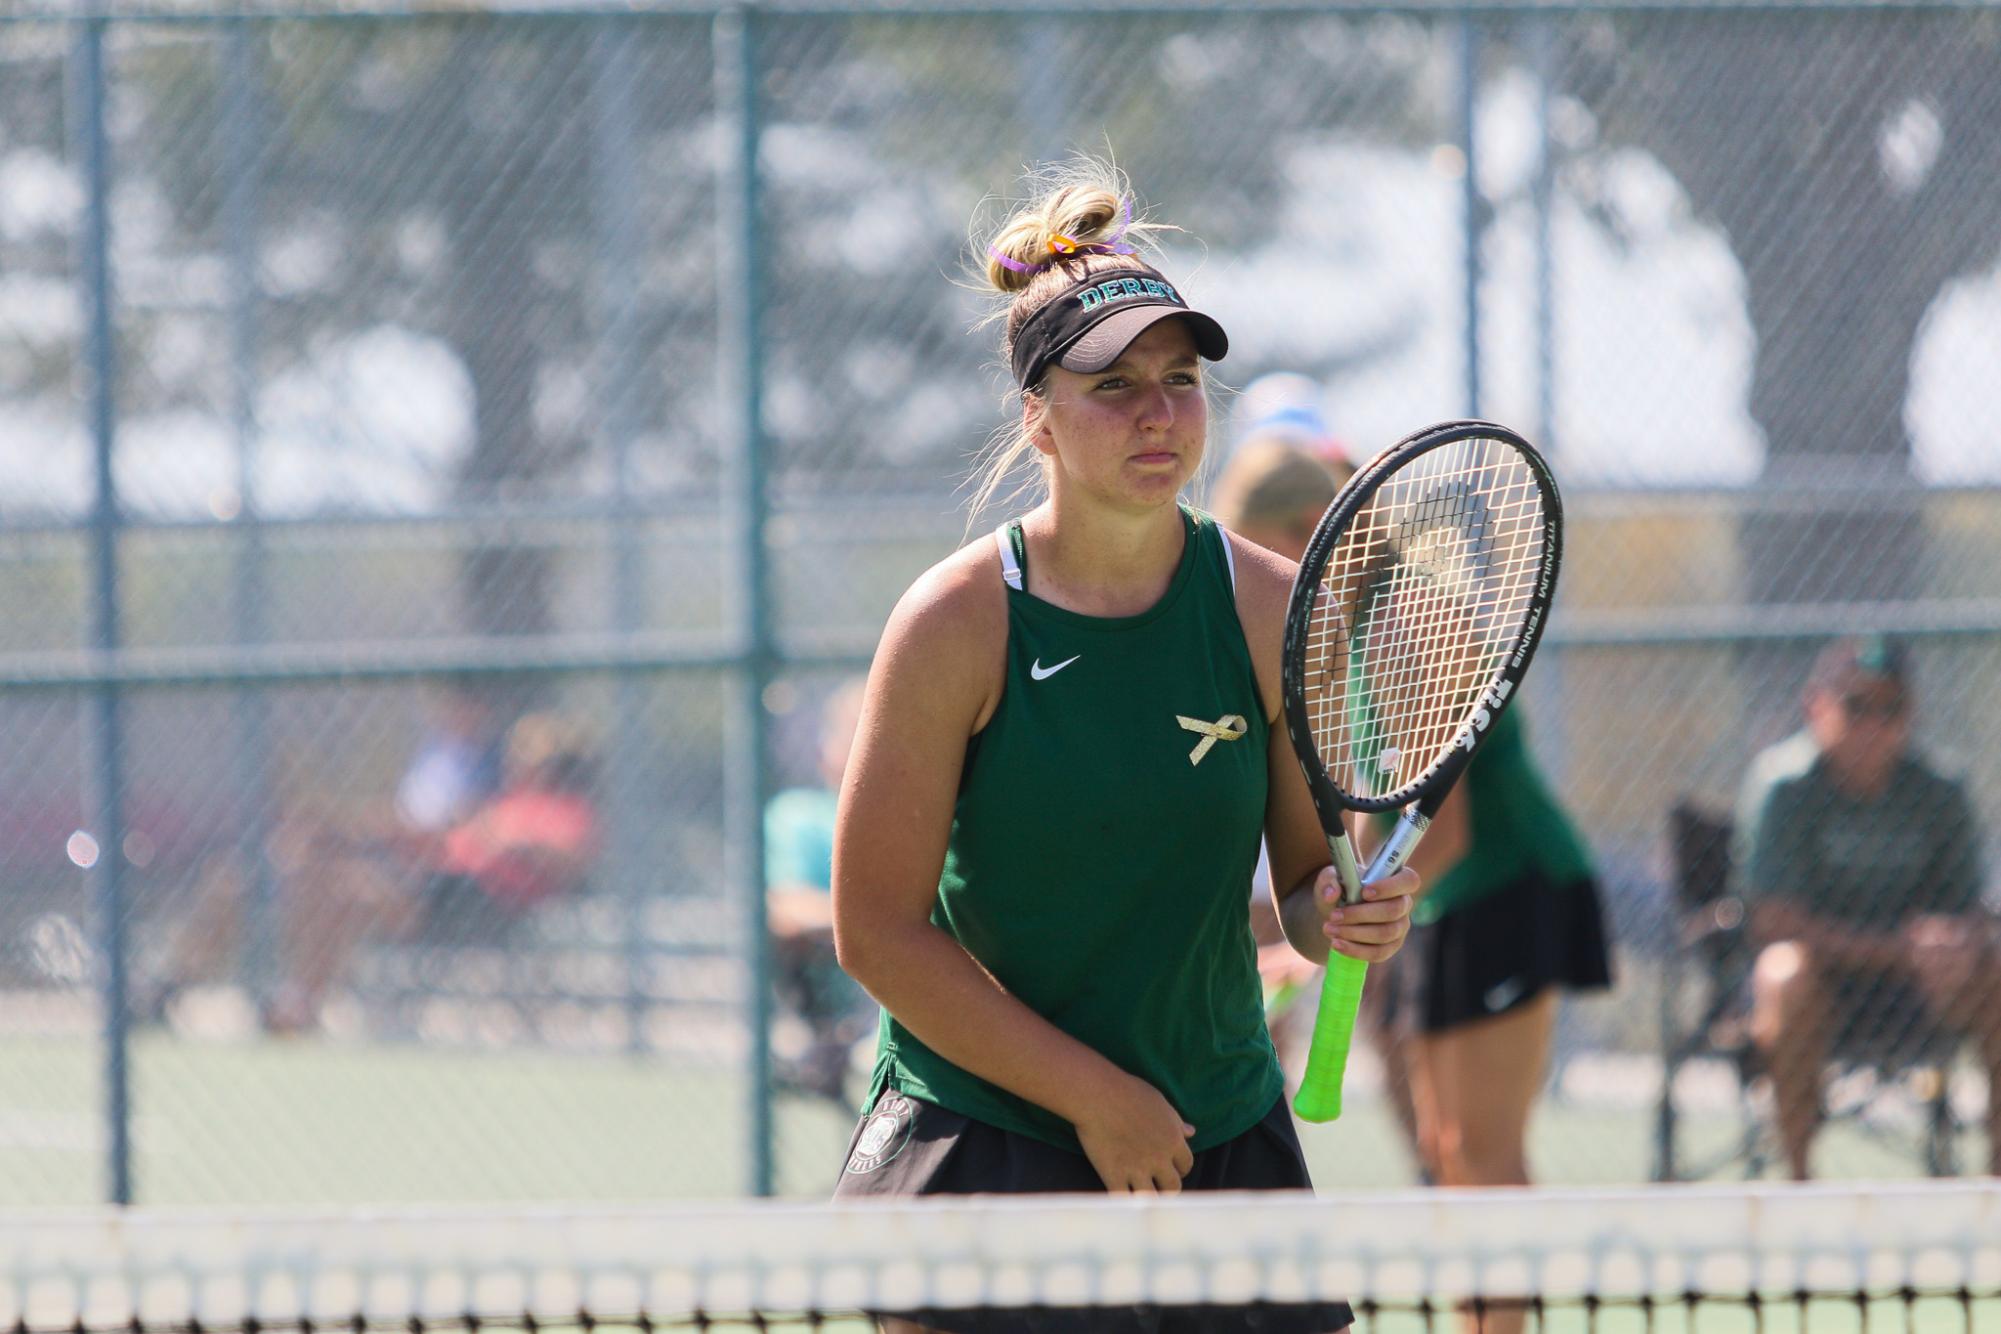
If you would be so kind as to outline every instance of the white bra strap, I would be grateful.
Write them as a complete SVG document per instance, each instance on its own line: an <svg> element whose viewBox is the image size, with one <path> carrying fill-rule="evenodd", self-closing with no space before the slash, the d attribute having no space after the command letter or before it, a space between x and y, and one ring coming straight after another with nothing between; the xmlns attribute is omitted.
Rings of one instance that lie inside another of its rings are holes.
<svg viewBox="0 0 2001 1334"><path fill-rule="evenodd" d="M1004 582L1016 591L1025 591L1022 572L1016 557L1009 531L1010 524L1003 524L995 532L996 543L999 550ZM1237 583L1233 548L1227 531L1218 524L1217 528L1222 545L1233 594Z"/></svg>
<svg viewBox="0 0 2001 1334"><path fill-rule="evenodd" d="M1025 591L1022 572L1014 551L1009 531L1010 524L1005 523L996 530L995 535L1000 554L1004 582L1011 588L1017 591Z"/></svg>

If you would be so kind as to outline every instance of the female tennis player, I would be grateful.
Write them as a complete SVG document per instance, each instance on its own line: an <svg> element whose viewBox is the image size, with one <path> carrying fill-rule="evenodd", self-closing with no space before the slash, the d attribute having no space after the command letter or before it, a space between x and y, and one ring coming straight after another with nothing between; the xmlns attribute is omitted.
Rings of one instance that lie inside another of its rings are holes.
<svg viewBox="0 0 2001 1334"><path fill-rule="evenodd" d="M1024 516L929 569L897 604L878 647L837 818L832 908L839 961L884 1007L868 1111L857 1127L836 1196L1309 1187L1264 1017L1245 901L1261 835L1267 840L1287 939L1316 961L1334 950L1381 962L1402 944L1417 878L1408 872L1369 887L1363 903L1340 908L1326 843L1278 717L1281 635L1293 568L1178 502L1203 455L1208 417L1203 365L1226 354L1225 331L1137 253L1150 230L1109 168L1077 167L1008 219L989 244L986 276L1005 302L1005 354L1021 396L1020 428L991 460L975 510L1018 460L1037 459L1047 496ZM1192 1309L1077 1313L1074 1327L1047 1312L926 1313L889 1329L1246 1329L1248 1313ZM1257 1309L1264 1330L1338 1331L1353 1319L1343 1303Z"/></svg>

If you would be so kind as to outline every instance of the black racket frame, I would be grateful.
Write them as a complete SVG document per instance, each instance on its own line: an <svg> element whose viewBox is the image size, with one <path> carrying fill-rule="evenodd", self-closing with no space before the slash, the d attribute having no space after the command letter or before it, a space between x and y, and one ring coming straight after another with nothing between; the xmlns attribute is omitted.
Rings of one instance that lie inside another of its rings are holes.
<svg viewBox="0 0 2001 1334"><path fill-rule="evenodd" d="M1282 657L1282 695L1287 730L1325 830L1341 829L1344 811L1377 812L1401 809L1416 800L1421 817L1431 818L1500 713L1512 700L1541 640L1555 590L1561 559L1563 526L1561 500L1545 458L1518 433L1491 421L1464 419L1438 423L1406 436L1369 462L1342 489L1319 521L1300 561L1288 605ZM1546 518L1540 566L1514 647L1480 695L1489 720L1476 727L1477 710L1467 719L1455 740L1409 783L1386 795L1362 796L1347 792L1334 782L1314 740L1305 693L1306 651L1325 566L1348 526L1391 477L1422 455L1470 439L1495 439L1520 451L1542 494Z"/></svg>

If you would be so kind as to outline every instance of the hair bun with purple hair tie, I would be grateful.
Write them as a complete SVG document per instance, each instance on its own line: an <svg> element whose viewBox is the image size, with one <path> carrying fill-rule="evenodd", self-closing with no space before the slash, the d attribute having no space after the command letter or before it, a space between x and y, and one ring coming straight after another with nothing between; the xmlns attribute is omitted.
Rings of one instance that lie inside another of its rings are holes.
<svg viewBox="0 0 2001 1334"><path fill-rule="evenodd" d="M1047 270L1062 259L1079 255L1102 254L1131 255L1137 253L1133 247L1122 241L1132 222L1129 199L1121 197L1120 202L1120 223L1111 235L1101 242L1081 243L1062 233L1054 234L1048 243L1051 259L1035 264L1027 264L1003 253L995 246L988 246L988 255L1010 271L1023 274L1034 274Z"/></svg>

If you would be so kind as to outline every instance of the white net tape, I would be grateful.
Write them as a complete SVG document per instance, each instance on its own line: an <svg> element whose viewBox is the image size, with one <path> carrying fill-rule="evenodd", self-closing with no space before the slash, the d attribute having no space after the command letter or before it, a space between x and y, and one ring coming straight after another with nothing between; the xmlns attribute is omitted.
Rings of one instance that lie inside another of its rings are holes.
<svg viewBox="0 0 2001 1334"><path fill-rule="evenodd" d="M784 1313L981 1306L1230 1303L1342 1297L1359 1304L1447 1303L1467 1297L1610 1301L1800 1293L2001 1293L2001 1185L1953 1182L1867 1189L1671 1187L1632 1191L1488 1191L1340 1197L1223 1194L1162 1199L993 1199L844 1205L733 1204L665 1211L476 1213L468 1211L228 1216L147 1212L0 1216L0 1325L38 1329L269 1325L293 1322L465 1323L469 1312L491 1320L671 1320L695 1311Z"/></svg>

